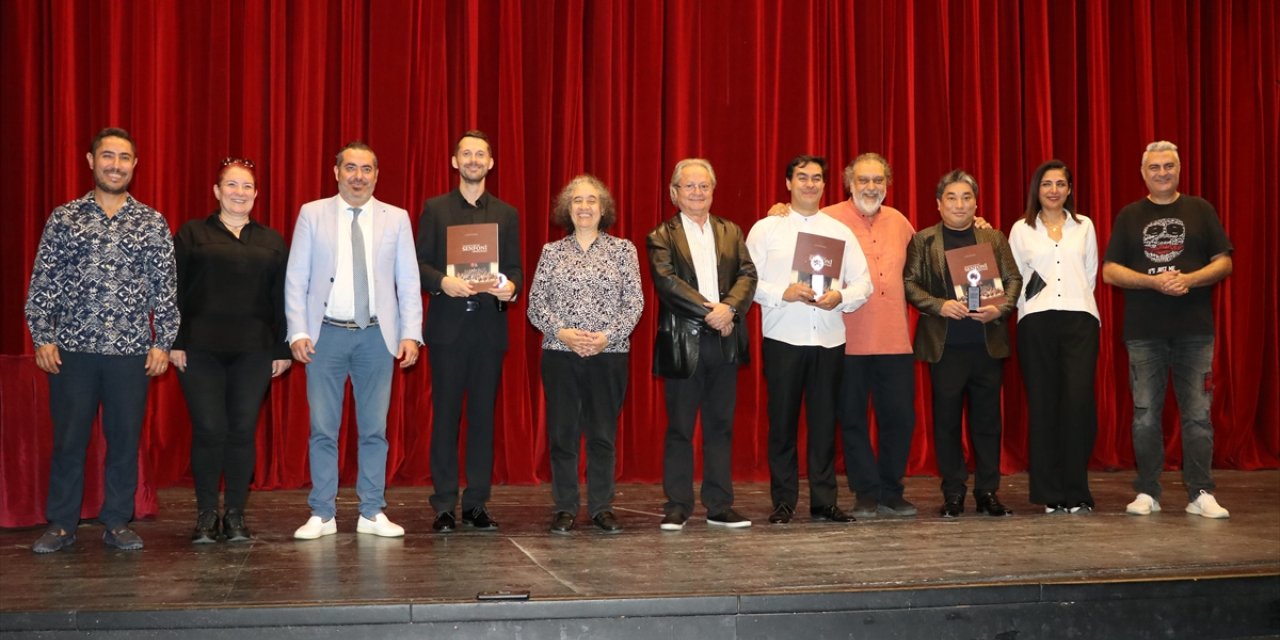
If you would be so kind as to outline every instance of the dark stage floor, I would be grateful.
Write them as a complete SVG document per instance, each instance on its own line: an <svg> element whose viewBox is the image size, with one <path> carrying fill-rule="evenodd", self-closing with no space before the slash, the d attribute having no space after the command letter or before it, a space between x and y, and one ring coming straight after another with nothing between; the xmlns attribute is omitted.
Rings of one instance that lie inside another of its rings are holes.
<svg viewBox="0 0 1280 640"><path fill-rule="evenodd" d="M387 514L409 532L402 540L355 534L355 495L345 487L339 499L339 534L314 541L293 541L291 532L307 517L306 491L259 492L252 495L248 520L257 537L252 543L193 546L187 541L195 513L190 489L162 490L160 518L135 524L147 545L140 553L105 549L99 525L83 525L74 549L40 557L28 550L39 530L0 530L0 633L73 633L95 628L244 625L327 624L324 612L345 611L336 624L381 624L383 615L441 621L558 616L534 612L538 602L555 603L585 617L604 600L622 607L599 611L601 616L704 615L706 608L741 617L745 601L791 615L843 594L873 594L882 609L918 610L946 600L957 606L1029 597L1044 601L1046 588L1109 584L1120 596L1133 585L1220 584L1225 599L1242 583L1247 597L1270 594L1270 607L1280 603L1280 472L1222 472L1216 474L1219 501L1233 513L1229 520L1210 520L1183 513L1185 494L1175 473L1166 474L1164 512L1145 518L1125 515L1132 473L1096 473L1092 479L1099 510L1089 515L1045 515L1026 501L1026 475L1007 477L1001 495L1017 514L1012 519L973 515L946 521L935 515L939 503L936 478L909 478L907 496L922 508L919 517L866 519L849 525L810 522L802 502L797 520L786 526L767 525L768 487L764 484L739 485L737 506L757 524L741 531L708 527L700 511L683 532L660 532L662 493L659 485L620 485L615 507L626 529L621 535L603 535L582 514L572 537L548 534L548 487L496 487L491 507L501 531L432 534L426 488L390 488ZM530 603L476 604L476 593L497 590L529 591ZM1240 628L1280 630L1274 607L1271 618ZM664 604L628 613L626 602ZM219 621L219 610L238 610L238 618ZM201 611L204 625L177 616ZM507 637L490 621L486 637ZM841 504L851 506L853 497L842 493Z"/></svg>

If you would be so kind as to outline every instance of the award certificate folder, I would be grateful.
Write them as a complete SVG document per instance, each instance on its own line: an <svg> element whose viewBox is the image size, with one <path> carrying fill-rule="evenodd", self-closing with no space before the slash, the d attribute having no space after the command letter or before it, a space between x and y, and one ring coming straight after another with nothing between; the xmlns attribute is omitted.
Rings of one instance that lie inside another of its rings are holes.
<svg viewBox="0 0 1280 640"><path fill-rule="evenodd" d="M830 290L840 288L845 241L807 232L798 232L797 236L790 281L808 283L816 295L820 296Z"/></svg>
<svg viewBox="0 0 1280 640"><path fill-rule="evenodd" d="M963 302L967 300L970 287L978 287L979 306L1001 306L1005 301L1005 290L991 244L987 243L979 243L969 246L945 251L949 274L954 288L956 300Z"/></svg>
<svg viewBox="0 0 1280 640"><path fill-rule="evenodd" d="M479 224L457 225L447 227L447 254L446 275L459 278L470 283L496 283L499 277L498 227L497 223L481 223Z"/></svg>

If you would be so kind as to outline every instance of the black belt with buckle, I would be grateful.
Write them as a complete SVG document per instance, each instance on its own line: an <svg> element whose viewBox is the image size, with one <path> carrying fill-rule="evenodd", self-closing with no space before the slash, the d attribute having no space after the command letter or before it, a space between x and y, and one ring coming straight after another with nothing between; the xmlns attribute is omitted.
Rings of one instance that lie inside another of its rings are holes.
<svg viewBox="0 0 1280 640"><path fill-rule="evenodd" d="M480 302L477 300L473 300L469 299L465 301L466 305L465 310L467 312L474 312L480 310Z"/></svg>
<svg viewBox="0 0 1280 640"><path fill-rule="evenodd" d="M322 321L324 324L344 329L353 330L357 330L361 328L355 320L340 320L328 317L324 317ZM371 327L377 325L378 321L376 317L371 317L367 326Z"/></svg>

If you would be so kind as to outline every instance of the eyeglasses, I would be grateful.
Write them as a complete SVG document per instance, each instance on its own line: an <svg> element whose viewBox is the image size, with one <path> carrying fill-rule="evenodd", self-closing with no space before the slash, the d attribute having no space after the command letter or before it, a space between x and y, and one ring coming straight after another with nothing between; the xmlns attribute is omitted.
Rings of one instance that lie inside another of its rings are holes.
<svg viewBox="0 0 1280 640"><path fill-rule="evenodd" d="M713 185L706 183L687 183L679 185L680 189L688 193L699 191L706 193L711 192Z"/></svg>
<svg viewBox="0 0 1280 640"><path fill-rule="evenodd" d="M247 159L229 156L222 161L222 166L225 167L233 165L241 165L249 169L256 169L255 165L253 161Z"/></svg>

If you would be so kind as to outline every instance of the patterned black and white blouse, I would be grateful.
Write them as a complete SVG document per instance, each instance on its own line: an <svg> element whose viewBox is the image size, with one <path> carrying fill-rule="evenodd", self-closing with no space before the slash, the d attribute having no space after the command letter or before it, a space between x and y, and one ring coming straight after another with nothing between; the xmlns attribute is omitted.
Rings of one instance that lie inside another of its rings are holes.
<svg viewBox="0 0 1280 640"><path fill-rule="evenodd" d="M167 222L158 212L129 196L115 216L107 217L90 192L53 210L46 222L34 264L25 310L30 333L36 347L52 343L64 350L105 355L145 355L152 347L168 352L177 334L180 319L176 301L176 276L174 247Z"/></svg>
<svg viewBox="0 0 1280 640"><path fill-rule="evenodd" d="M573 328L594 332L604 332L608 338L604 353L627 353L630 346L629 337L638 323L644 303L636 248L631 242L602 232L585 252L572 234L561 240L544 245L528 295L528 316L532 324L544 334L543 350L572 351L569 347L556 337L560 329Z"/></svg>

